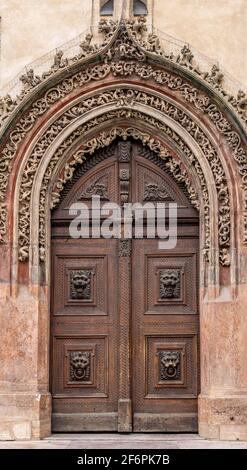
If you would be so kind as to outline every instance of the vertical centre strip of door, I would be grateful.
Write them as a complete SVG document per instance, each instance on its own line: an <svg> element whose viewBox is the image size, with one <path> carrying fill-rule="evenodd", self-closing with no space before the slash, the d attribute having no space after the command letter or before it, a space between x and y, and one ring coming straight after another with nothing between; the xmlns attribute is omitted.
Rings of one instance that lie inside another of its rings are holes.
<svg viewBox="0 0 247 470"><path fill-rule="evenodd" d="M119 242L119 358L120 362L119 375L119 390L118 413L118 432L132 432L132 416L131 393L131 377L130 366L131 356L130 320L131 298L131 262L132 240L122 239Z"/></svg>
<svg viewBox="0 0 247 470"><path fill-rule="evenodd" d="M131 349L130 326L131 302L131 262L132 240L122 238L119 242L119 349L119 359L120 363L119 372L119 390L118 413L118 432L132 432L132 416L131 393L131 388L130 353ZM127 141L118 143L119 177L119 188L121 205L128 202L130 197L129 191L130 187L130 168L131 142Z"/></svg>

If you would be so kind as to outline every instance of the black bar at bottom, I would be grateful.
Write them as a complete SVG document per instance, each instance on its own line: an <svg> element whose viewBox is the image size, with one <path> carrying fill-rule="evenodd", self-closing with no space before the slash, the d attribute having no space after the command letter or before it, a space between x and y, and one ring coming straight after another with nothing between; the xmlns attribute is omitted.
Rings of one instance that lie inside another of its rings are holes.
<svg viewBox="0 0 247 470"><path fill-rule="evenodd" d="M34 450L28 449L18 450L14 449L0 450L0 468L4 470L13 468L38 469L43 469L50 468L54 464L54 470L65 468L69 470L75 468L91 468L96 467L100 468L113 469L125 468L130 465L139 468L146 466L157 468L177 468L181 469L190 468L197 468L203 465L203 468L209 468L218 463L225 465L229 468L245 468L247 460L247 449L230 449L230 442L229 449L191 450L159 449L110 450L76 449L71 450L57 449L52 450L42 449Z"/></svg>

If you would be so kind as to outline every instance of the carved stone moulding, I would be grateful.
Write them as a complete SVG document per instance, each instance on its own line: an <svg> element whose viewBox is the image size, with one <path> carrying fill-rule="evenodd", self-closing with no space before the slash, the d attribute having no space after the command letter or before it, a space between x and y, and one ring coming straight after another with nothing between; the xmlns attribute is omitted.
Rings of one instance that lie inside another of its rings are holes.
<svg viewBox="0 0 247 470"><path fill-rule="evenodd" d="M192 202L198 207L198 198L195 194L193 187L185 171L180 168L177 162L170 158L162 148L160 142L155 140L152 136L134 129L126 130L117 128L108 133L100 133L97 139L94 138L84 144L82 148L77 151L70 162L65 165L62 178L60 177L53 191L52 208L59 202L61 192L66 182L72 178L75 166L86 158L86 154L92 154L97 148L101 148L105 145L109 145L118 135L125 138L129 136L139 139L150 147L154 151L160 154L162 158L167 160L167 167L172 173L178 181L184 180L186 185ZM172 135L175 139L177 143L182 144L182 150L186 152L186 156L190 155L190 160L195 166L196 171L199 177L202 188L202 194L204 203L205 231L205 252L207 252L210 244L209 213L209 200L206 182L198 162L192 153L178 136L172 130ZM43 203L46 197L47 180L46 176L51 175L53 170L66 148L66 140L55 154L51 161L44 178L45 184L42 185L41 193L40 218L41 222L40 227L40 241L41 259L43 259L45 234L45 209ZM228 251L225 247L225 235L220 242L221 250L220 255L222 264L229 265L229 260ZM126 112L111 112L101 117L98 121L103 120L116 118L120 114L122 118ZM85 132L85 126L83 130L79 128L69 138L67 144L71 145L72 141L77 138L80 134ZM139 113L132 112L132 117L147 120L150 124L150 118L143 116ZM169 133L171 130L162 124L156 122L156 126ZM26 246L26 260L28 256L28 246ZM151 117L151 122L155 125L155 120ZM89 129L87 124L87 130Z"/></svg>
<svg viewBox="0 0 247 470"><path fill-rule="evenodd" d="M2 164L0 167L0 171L3 182L0 189L2 198L4 201L8 178L11 166L11 162L15 155L19 144L26 134L32 127L37 117L41 114L55 102L64 96L69 90L73 89L75 85L72 78L65 83L63 88L62 84L51 92L47 92L45 99L40 100L32 107L33 113L27 119L22 118L15 131L12 132L10 141L2 152ZM247 189L246 177L245 158L245 154L241 145L241 141L236 132L231 130L231 126L222 115L215 105L209 104L208 97L195 95L195 89L193 89L193 100L189 93L190 89L188 85L181 85L180 79L172 83L171 89L180 90L186 99L193 102L197 107L207 113L218 129L224 134L233 153L235 160L239 162L242 179L244 188ZM141 64L144 68L141 73L136 63L130 63L124 65L130 68L130 75L134 74L138 74L138 69L141 74L140 76L144 73L145 78L150 78L160 82L157 75L158 71L150 66L146 77L145 72L146 64ZM107 75L109 72L104 63L101 76L100 71L101 67L97 66L94 73L84 76L85 83L93 79L98 80ZM147 98L139 93L138 98L131 92L131 100L150 100L150 106L154 105L155 101L153 97ZM222 219L224 218L225 206L225 202L229 196L224 190L225 196L222 204ZM226 241L225 244L227 248L227 240L230 227L221 232L221 237L225 236ZM116 89L115 98L118 104L123 100L123 93L118 96L118 90ZM166 73L163 71L159 71L164 79L160 81L166 83L169 87L169 81L165 80ZM156 104L165 110L164 100L159 100ZM71 116L71 112L70 117L67 116L63 119L69 123ZM244 241L247 237L245 232L246 228L244 223ZM173 116L179 116L179 113L173 113ZM124 95L124 100L126 104L127 96ZM0 218L4 220L4 213ZM56 135L55 125L53 130ZM187 128L190 124L187 120ZM172 108L166 107L173 112ZM221 181L217 178L220 186ZM118 64L121 68L123 64ZM75 81L78 87L78 81ZM104 102L104 98L102 98L102 103ZM43 147L40 151L44 151Z"/></svg>
<svg viewBox="0 0 247 470"><path fill-rule="evenodd" d="M127 128L117 127L100 133L95 137L87 142L78 150L73 155L70 161L66 163L65 167L60 174L58 180L53 189L51 207L54 208L59 202L61 193L66 183L71 180L75 169L78 164L77 156L79 155L83 161L87 154L91 155L98 149L103 147L103 142L107 146L118 137L125 139L131 137L136 140L139 140L162 158L165 168L167 168L176 181L183 183L187 190L187 193L190 198L193 205L197 208L199 208L198 196L189 177L186 172L182 167L180 162L175 160L167 150L163 148L160 141L153 138L151 134L141 132L140 130L133 128ZM40 211L43 216L40 225L40 249L41 257L45 249L45 208L43 205ZM47 169L47 175L51 175L51 169L55 167L66 147L63 145L54 156L50 162L50 166ZM208 212L209 202L206 185L203 192L203 200L205 200L205 217ZM100 118L106 123L108 119L117 117L119 112L110 112ZM45 184L42 185L41 193L43 196L42 200L46 198L46 192L47 184L45 179ZM132 115L140 120L141 116L138 112ZM209 237L205 242L206 247L209 243ZM201 172L201 181L205 180ZM208 227L207 234L211 234ZM209 218L206 218L207 226ZM75 135L78 136L77 131L75 131ZM71 142L71 135L68 142Z"/></svg>
<svg viewBox="0 0 247 470"><path fill-rule="evenodd" d="M200 146L207 157L213 171L219 195L219 212L222 219L223 228L219 230L221 240L220 244L226 248L229 246L230 222L229 196L224 171L216 151L212 146L209 140L192 120L182 110L178 113L174 105L167 103L164 99L160 99L145 92L135 91L132 90L132 97L136 102L148 104L174 118L185 127ZM38 167L38 162L42 157L45 151L61 130L64 128L86 110L99 106L103 103L118 102L123 96L127 95L129 91L125 89L118 89L114 91L103 93L97 96L87 99L66 112L60 119L49 128L35 148L31 157L32 167L24 172L21 188L21 190L25 197L20 196L21 205L23 207L23 218L28 211L27 208L31 195L31 190L26 190L30 184L30 179L35 174L34 167ZM82 162L82 152L75 155L78 162ZM69 178L69 173L73 171L69 165L66 168ZM124 110L118 110L122 115L128 117ZM73 138L69 138L70 145L73 142ZM186 152L188 155L188 149L183 148ZM77 132L78 136L82 129ZM93 153L93 148L89 150ZM163 127L159 125L160 130ZM50 172L53 169L49 168Z"/></svg>
<svg viewBox="0 0 247 470"><path fill-rule="evenodd" d="M11 139L3 151L0 172L4 166L1 176L3 181L1 185L2 197L4 201L8 177L11 166L11 162L15 155L19 144L26 134L33 126L38 116L42 114L55 102L59 100L67 94L73 89L92 80L100 80L113 71L117 75L137 75L145 79L154 80L165 85L173 90L179 91L184 98L192 103L199 109L208 115L219 131L223 134L227 141L235 159L239 164L244 188L247 189L246 176L245 154L241 144L241 139L224 117L215 104L211 103L208 97L200 93L194 88L180 78L173 76L161 69L153 68L150 64L134 62L123 62L119 61L111 63L108 60L107 63L91 67L64 81L51 91L47 92L45 98L40 100L33 105L32 109L33 113L29 114L26 118L22 118L16 128L11 134ZM225 248L222 248L221 255L224 264L229 264L229 257L227 252L228 246L228 236L230 232L230 226L225 215L227 204L227 200L229 196L224 184L225 180L225 176L216 169L218 186L218 190L223 196L220 197L220 211L222 219L223 228L220 232L220 237L225 240ZM149 105L155 107L156 98L145 96L142 94L137 95L131 89L126 93L121 90L116 90L115 99L118 106L131 106L135 101L140 102L145 102ZM168 109L173 114L173 118L179 116L163 99L157 102L157 108L166 113ZM2 232L6 231L4 210L1 208L1 218ZM247 240L246 231L246 224L243 222L243 239ZM186 116L184 124L187 131L190 127L190 123ZM214 154L214 161L212 167L217 168L217 154ZM26 216L24 207L20 212L23 218ZM208 150L209 159L211 157L210 148ZM4 242L5 238L2 236L0 242ZM70 119L68 115L65 119L67 119L69 124ZM28 220L26 220L26 227L28 227ZM26 255L23 250L23 259ZM204 145L206 150L207 144ZM55 125L53 129L55 133ZM43 153L43 149L39 151ZM26 234L22 234L24 238Z"/></svg>
<svg viewBox="0 0 247 470"><path fill-rule="evenodd" d="M224 75L217 64L213 65L210 71L202 73L189 46L184 44L179 54L169 53L168 55L161 45L159 37L154 34L146 34L147 30L144 19L137 18L136 20L115 22L117 21L101 19L99 26L99 31L103 36L103 40L100 45L92 44L93 37L91 33L87 33L84 40L80 44L81 52L73 57L69 58L65 57L63 50L57 50L54 56L54 61L52 67L40 76L35 75L34 71L31 67L19 77L23 87L21 94L14 99L8 94L0 99L0 125L3 124L28 95L38 86L60 72L66 69L68 72L76 64L84 64L90 59L95 58L101 54L106 64L117 64L122 61L129 61L134 60L142 63L147 61L147 58L160 59L164 59L166 64L188 72L215 90L227 104L237 112L241 119L246 123L247 105L247 98L246 94L243 90L239 90L236 97L224 90Z"/></svg>
<svg viewBox="0 0 247 470"><path fill-rule="evenodd" d="M6 180L2 185L2 193L4 198L8 179L11 168L11 163L16 153L18 146L26 135L32 128L38 118L48 110L52 105L68 95L71 91L84 85L92 81L102 80L111 73L122 76L131 76L136 75L147 80L152 80L169 88L174 91L179 92L184 99L206 114L216 127L219 132L224 136L233 154L234 159L237 161L242 179L244 189L247 191L246 174L247 171L245 167L246 155L241 143L240 137L223 115L216 104L212 103L209 98L187 83L179 77L172 75L161 68L153 67L149 64L136 62L120 62L109 65L110 64L106 63L90 67L63 81L59 84L46 92L43 98L41 98L33 104L27 115L21 118L15 129L11 132L10 139L3 151L1 157L0 176ZM127 95L122 98L118 97L117 103L122 107L121 100L125 103L131 103ZM133 99L132 93L131 100Z"/></svg>
<svg viewBox="0 0 247 470"><path fill-rule="evenodd" d="M4 204L0 203L0 244L4 244L8 241L6 239L7 231L7 209L6 204Z"/></svg>

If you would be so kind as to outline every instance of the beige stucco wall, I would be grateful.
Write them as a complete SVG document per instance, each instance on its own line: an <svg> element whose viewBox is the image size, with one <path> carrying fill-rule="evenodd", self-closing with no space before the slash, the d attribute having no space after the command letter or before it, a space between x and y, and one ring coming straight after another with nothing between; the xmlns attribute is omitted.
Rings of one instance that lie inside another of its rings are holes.
<svg viewBox="0 0 247 470"><path fill-rule="evenodd" d="M163 31L189 43L206 55L217 60L239 81L246 83L247 69L247 34L247 0L154 0L154 26ZM23 66L61 44L71 39L85 30L90 24L92 7L91 0L0 0L0 15L2 19L1 56L1 81L3 85L17 74Z"/></svg>

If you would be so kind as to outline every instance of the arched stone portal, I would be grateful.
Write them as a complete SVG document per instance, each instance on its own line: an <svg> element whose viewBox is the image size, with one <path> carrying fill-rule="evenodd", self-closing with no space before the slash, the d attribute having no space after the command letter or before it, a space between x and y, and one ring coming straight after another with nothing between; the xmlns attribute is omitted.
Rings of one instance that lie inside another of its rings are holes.
<svg viewBox="0 0 247 470"><path fill-rule="evenodd" d="M174 180L184 185L189 199L200 215L200 317L201 371L201 391L199 399L199 431L201 436L219 438L246 438L247 428L246 396L247 390L247 376L245 365L247 323L245 314L246 308L246 192L247 186L244 123L245 115L240 101L226 100L215 69L204 78L185 54L176 62L162 50L157 37L150 35L146 43L142 36L143 22L138 19L135 23L101 24L101 31L105 36L101 49L91 45L88 37L82 49L82 54L70 62L51 69L40 81L29 73L26 78L26 88L16 104L5 99L2 131L0 168L1 304L2 340L1 401L2 405L1 430L3 438L40 437L49 435L51 427L51 399L49 381L50 272L50 210L59 203L62 191L73 177L75 171L99 149L105 149L118 139L140 141L161 161Z"/></svg>

